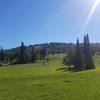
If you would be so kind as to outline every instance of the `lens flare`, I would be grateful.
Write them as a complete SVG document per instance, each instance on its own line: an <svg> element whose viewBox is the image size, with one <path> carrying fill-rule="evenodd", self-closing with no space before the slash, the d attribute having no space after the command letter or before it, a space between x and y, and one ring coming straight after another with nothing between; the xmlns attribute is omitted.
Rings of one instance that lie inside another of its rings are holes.
<svg viewBox="0 0 100 100"><path fill-rule="evenodd" d="M95 1L92 7L91 8L91 9L88 16L87 17L85 23L83 25L81 32L84 31L84 30L89 22L96 8L100 2L100 0L95 0Z"/></svg>

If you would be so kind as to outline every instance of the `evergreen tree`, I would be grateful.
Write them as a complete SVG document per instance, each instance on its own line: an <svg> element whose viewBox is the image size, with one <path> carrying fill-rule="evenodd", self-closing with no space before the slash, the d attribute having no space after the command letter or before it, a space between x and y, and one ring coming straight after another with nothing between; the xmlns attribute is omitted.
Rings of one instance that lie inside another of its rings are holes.
<svg viewBox="0 0 100 100"><path fill-rule="evenodd" d="M31 51L31 63L35 63L36 61L36 54L34 46Z"/></svg>
<svg viewBox="0 0 100 100"><path fill-rule="evenodd" d="M82 69L82 57L80 48L79 39L77 39L76 50L75 50L74 63L74 70L77 70L75 71L80 70Z"/></svg>
<svg viewBox="0 0 100 100"><path fill-rule="evenodd" d="M26 47L25 47L23 42L21 43L20 52L19 59L19 63L22 64L26 63Z"/></svg>
<svg viewBox="0 0 100 100"><path fill-rule="evenodd" d="M74 62L74 53L72 48L70 48L72 47L68 48L67 53L63 60L63 64L68 65L68 67L69 71L72 67Z"/></svg>
<svg viewBox="0 0 100 100"><path fill-rule="evenodd" d="M4 62L6 56L5 55L4 49L1 49L0 52L0 63L5 63ZM2 64L0 64L0 65L1 65Z"/></svg>
<svg viewBox="0 0 100 100"><path fill-rule="evenodd" d="M40 60L40 52L39 48L38 49L37 48L35 52L36 58L36 59Z"/></svg>
<svg viewBox="0 0 100 100"><path fill-rule="evenodd" d="M44 47L43 46L40 50L40 60L44 60L42 61L45 62L47 54L46 48Z"/></svg>
<svg viewBox="0 0 100 100"><path fill-rule="evenodd" d="M91 52L90 47L89 38L88 33L85 37L84 35L84 65L85 69L91 69L95 68L94 62L93 61Z"/></svg>

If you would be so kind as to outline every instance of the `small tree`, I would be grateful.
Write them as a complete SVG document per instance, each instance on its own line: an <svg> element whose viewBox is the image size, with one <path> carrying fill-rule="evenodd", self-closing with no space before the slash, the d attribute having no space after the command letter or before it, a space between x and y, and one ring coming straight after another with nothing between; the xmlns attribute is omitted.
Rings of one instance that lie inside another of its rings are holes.
<svg viewBox="0 0 100 100"><path fill-rule="evenodd" d="M5 60L5 54L4 49L1 49L0 52L0 66L2 62L3 64Z"/></svg>
<svg viewBox="0 0 100 100"><path fill-rule="evenodd" d="M34 47L32 47L31 54L31 63L35 63L36 61L36 52Z"/></svg>
<svg viewBox="0 0 100 100"><path fill-rule="evenodd" d="M43 60L44 64L46 59L47 53L45 46L44 48L43 46L40 50L40 60Z"/></svg>
<svg viewBox="0 0 100 100"><path fill-rule="evenodd" d="M74 62L74 53L72 48L70 47L67 51L67 53L63 60L63 64L68 66L69 71L72 67Z"/></svg>

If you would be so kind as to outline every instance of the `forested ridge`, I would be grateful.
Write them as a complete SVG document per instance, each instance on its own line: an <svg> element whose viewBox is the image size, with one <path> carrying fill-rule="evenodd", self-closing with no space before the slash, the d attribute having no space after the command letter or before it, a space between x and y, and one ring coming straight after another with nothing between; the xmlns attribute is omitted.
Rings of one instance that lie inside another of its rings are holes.
<svg viewBox="0 0 100 100"><path fill-rule="evenodd" d="M46 54L55 54L62 53L66 53L69 49L70 48L73 50L75 50L75 45L77 44L73 43L59 43L55 42L49 43L39 44L31 45L27 46L22 42L20 46L16 47L17 48L5 49L1 48L0 51L0 62L3 63L15 63L17 59L21 57L18 57L22 55L20 55L21 51L21 47L23 49L22 52L24 54L22 54L24 57L24 61L25 59L28 61L24 62L22 63L34 63L36 59L40 59L40 54L41 48L45 48L46 50ZM100 52L100 43L91 43L90 46L92 54L93 55L98 54L99 56ZM84 45L82 44L84 43L80 43L80 46Z"/></svg>

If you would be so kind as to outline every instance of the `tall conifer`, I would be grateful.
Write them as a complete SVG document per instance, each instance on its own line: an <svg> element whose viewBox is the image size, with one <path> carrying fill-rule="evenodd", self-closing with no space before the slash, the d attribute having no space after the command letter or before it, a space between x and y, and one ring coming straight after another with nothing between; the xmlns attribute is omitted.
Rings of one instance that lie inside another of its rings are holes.
<svg viewBox="0 0 100 100"><path fill-rule="evenodd" d="M81 70L82 68L82 57L80 47L79 39L77 39L76 50L75 51L74 64L74 69L77 70Z"/></svg>
<svg viewBox="0 0 100 100"><path fill-rule="evenodd" d="M88 33L85 37L84 35L84 65L85 69L91 69L95 68L95 67L91 53L90 46L89 38Z"/></svg>
<svg viewBox="0 0 100 100"><path fill-rule="evenodd" d="M19 59L19 63L23 64L26 63L26 52L25 47L23 42L21 43L20 52Z"/></svg>

